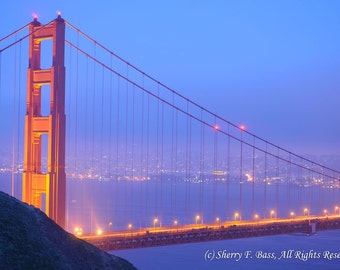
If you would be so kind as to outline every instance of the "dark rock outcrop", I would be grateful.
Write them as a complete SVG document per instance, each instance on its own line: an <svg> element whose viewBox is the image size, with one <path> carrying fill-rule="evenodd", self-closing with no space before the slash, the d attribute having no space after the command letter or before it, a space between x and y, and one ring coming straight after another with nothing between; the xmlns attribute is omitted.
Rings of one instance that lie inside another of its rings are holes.
<svg viewBox="0 0 340 270"><path fill-rule="evenodd" d="M0 191L0 269L94 269L136 269L134 266L124 259L106 253L65 231L38 209L28 205Z"/></svg>

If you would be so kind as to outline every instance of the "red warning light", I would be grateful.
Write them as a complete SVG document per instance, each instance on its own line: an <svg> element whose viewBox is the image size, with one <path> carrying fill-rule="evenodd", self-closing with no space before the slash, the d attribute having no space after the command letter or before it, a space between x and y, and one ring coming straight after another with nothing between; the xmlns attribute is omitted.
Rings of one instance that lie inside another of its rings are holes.
<svg viewBox="0 0 340 270"><path fill-rule="evenodd" d="M35 13L32 14L34 20L37 20L38 19L38 15Z"/></svg>
<svg viewBox="0 0 340 270"><path fill-rule="evenodd" d="M214 128L215 130L219 130L219 126L217 125L215 125Z"/></svg>
<svg viewBox="0 0 340 270"><path fill-rule="evenodd" d="M240 125L239 128L240 130L245 131L246 130L246 126L244 125Z"/></svg>

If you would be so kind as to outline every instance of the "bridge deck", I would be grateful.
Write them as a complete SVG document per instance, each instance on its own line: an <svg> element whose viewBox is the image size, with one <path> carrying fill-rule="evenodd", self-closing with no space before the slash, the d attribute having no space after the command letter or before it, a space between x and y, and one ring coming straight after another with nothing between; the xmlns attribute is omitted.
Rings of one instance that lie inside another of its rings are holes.
<svg viewBox="0 0 340 270"><path fill-rule="evenodd" d="M293 219L281 219L253 222L241 222L225 225L218 225L214 224L185 226L178 227L156 228L152 228L142 231L138 230L125 231L99 236L82 236L81 238L99 248L107 251L112 250L116 250L149 247L200 242L232 239L272 235L294 233L301 233L312 234L312 224L315 224L317 230L340 229L340 216L327 217L326 216L309 218L304 217Z"/></svg>

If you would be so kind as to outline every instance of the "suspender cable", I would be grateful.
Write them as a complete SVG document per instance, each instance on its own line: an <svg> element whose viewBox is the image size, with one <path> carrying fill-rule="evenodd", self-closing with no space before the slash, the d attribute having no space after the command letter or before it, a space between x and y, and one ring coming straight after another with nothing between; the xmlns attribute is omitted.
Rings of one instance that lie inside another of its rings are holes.
<svg viewBox="0 0 340 270"><path fill-rule="evenodd" d="M74 106L71 106L71 101L75 103L75 112L74 114L75 122L74 126L71 126L71 120L67 121L68 123L69 129L68 135L69 133L68 139L70 143L70 150L71 148L71 128L74 128L74 136L73 140L74 144L74 166L73 171L75 176L70 183L73 183L72 195L67 192L69 198L76 200L77 194L78 171L78 108L79 76L79 50L76 51L76 59L75 92L75 100L72 99L71 93L73 92L72 81L73 76L72 75L73 70L72 69L73 65L71 49L70 52L70 65L69 74L70 74L69 89L70 94L69 101L69 113L70 111L69 117L73 117L73 113L71 113L71 108ZM75 214L75 221L73 218L73 223L79 221L83 215L77 210ZM79 34L77 34L77 46L79 46ZM68 211L68 215L71 213ZM71 163L71 158L70 161Z"/></svg>
<svg viewBox="0 0 340 270"><path fill-rule="evenodd" d="M140 177L139 175L140 179L139 185L140 187L139 201L140 211L140 229L142 226L142 218L144 215L143 210L145 209L143 206L143 186L145 182L144 173L144 167L143 169L144 161L143 163L144 155L144 92L142 92L141 95L142 95L141 100L141 122L141 144L140 163Z"/></svg>
<svg viewBox="0 0 340 270"><path fill-rule="evenodd" d="M189 162L189 117L187 114L186 121L186 134L185 161L186 166L185 171L186 178L185 185L185 210L186 224L190 223L190 219L189 218L190 215L189 210L189 186L188 188L190 181ZM188 115L189 113L189 104L187 100L186 104L186 108Z"/></svg>
<svg viewBox="0 0 340 270"><path fill-rule="evenodd" d="M175 197L174 206L175 218L174 225L177 226L179 221L178 221L177 202L177 193L178 175L178 136L178 116L178 112L176 109L175 116L175 150L174 148L175 154L174 152L175 158Z"/></svg>
<svg viewBox="0 0 340 270"><path fill-rule="evenodd" d="M134 197L133 194L135 178L135 152L135 105L135 86L132 86L132 117L131 122L132 120L131 129L132 127L131 138L131 177L129 182L130 184L130 193L129 198L131 198L132 202L130 209L130 215L128 220L126 221L131 222L129 221L133 219L133 202L138 199Z"/></svg>
<svg viewBox="0 0 340 270"><path fill-rule="evenodd" d="M90 174L91 190L94 191L95 189L95 184L94 186L95 178L94 164L95 156L94 158L95 142L95 130L96 132L95 123L96 101L96 63L94 60L93 65L93 71L92 78L93 82L92 87L92 98L91 115L92 119L91 124L91 163ZM91 228L91 232L93 232L93 227L94 223L93 216L95 212L94 209L94 192L90 192L90 205L91 213L90 220ZM94 44L94 57L96 57L96 44Z"/></svg>
<svg viewBox="0 0 340 270"><path fill-rule="evenodd" d="M13 88L13 95L14 93L13 101L13 112L12 117L13 115L13 120L12 125L13 123L12 130L12 160L11 179L11 195L14 196L15 196L14 191L14 184L15 178L14 180L15 162L15 138L17 122L17 118L16 113L17 113L16 108L16 94L17 88L16 90L17 80L17 47L15 47L14 50L14 66L13 73L14 71Z"/></svg>
<svg viewBox="0 0 340 270"><path fill-rule="evenodd" d="M103 67L102 70L102 79L101 98L101 117L100 136L100 141L101 139L100 146L100 158L99 156L100 164L100 179L103 180L105 176L104 173L103 168L104 164L103 163L105 159L104 158L103 150L104 132L104 84L105 78L104 73L105 69ZM103 189L103 183L105 182L100 182L99 195L100 196L99 201L100 211L102 217L103 213L108 219L109 217L106 212L105 214L104 208ZM109 220L106 220L107 224L109 224Z"/></svg>
<svg viewBox="0 0 340 270"><path fill-rule="evenodd" d="M74 143L75 151L75 171L77 174L78 170L78 163L77 165L78 157L78 115L78 101L79 83L79 52L77 49L76 60L76 85L75 89L76 93L75 104L75 145ZM77 33L77 46L79 46L79 33Z"/></svg>
<svg viewBox="0 0 340 270"><path fill-rule="evenodd" d="M323 186L320 187L322 188L319 188L319 189L321 193L320 196L321 194L321 205L324 207L322 208L326 208L325 200L324 195L325 191L325 187L324 189ZM323 184L322 185L325 185L326 181L324 180L326 180L323 175L324 173L323 168L321 168L321 175L320 177ZM331 197L332 196L329 196L329 200Z"/></svg>
<svg viewBox="0 0 340 270"><path fill-rule="evenodd" d="M205 131L205 127L203 123L201 123L200 128L201 126L200 143L200 151L199 176L200 193L199 200L199 211L202 216L204 209L204 185L205 181L204 168L205 154L204 156L205 146L205 135L204 137ZM201 109L201 120L203 120L203 112Z"/></svg>
<svg viewBox="0 0 340 270"><path fill-rule="evenodd" d="M307 176L309 180L309 195L311 204L310 208L314 210L313 212L315 213L314 211L318 210L317 208L313 209L313 201L314 203L313 196L313 192L314 194L313 189L314 185L313 176L312 172L308 170L307 172Z"/></svg>
<svg viewBox="0 0 340 270"><path fill-rule="evenodd" d="M111 202L111 191L112 193L111 185L113 186L112 182L114 181L112 175L112 155L113 157L112 148L112 116L113 110L112 108L114 103L113 98L113 75L114 74L110 73L110 77L109 96L109 103L108 101L109 107L109 140L108 161L108 177L109 185L107 195L108 193L107 208L107 215L109 220L109 224L114 224L112 223ZM112 56L110 59L110 66L112 69ZM110 225L109 228L110 230Z"/></svg>
<svg viewBox="0 0 340 270"><path fill-rule="evenodd" d="M86 212L88 207L87 200L87 184L89 180L88 178L89 170L88 166L89 166L87 158L85 158L84 163L84 167L86 171L85 183L83 185L83 204L84 206L83 208ZM85 74L86 74L85 81L85 114L86 118L88 114L88 105L89 85L89 80L88 82L89 74L89 60L87 56L86 59L86 67ZM85 138L84 139L84 156L87 157L88 155L88 121L85 121L84 128L84 134Z"/></svg>
<svg viewBox="0 0 340 270"><path fill-rule="evenodd" d="M173 220L174 216L173 209L173 199L174 193L173 195L174 176L174 135L175 117L174 113L175 113L173 106L171 109L171 144L170 163L170 174L171 172L170 179L170 220ZM174 96L172 93L171 100L171 102L174 106Z"/></svg>
<svg viewBox="0 0 340 270"><path fill-rule="evenodd" d="M0 108L2 108L2 98L1 100L2 96L2 52L0 52Z"/></svg>
<svg viewBox="0 0 340 270"><path fill-rule="evenodd" d="M227 176L226 195L226 219L227 221L231 219L229 215L231 210L230 207L230 185L231 177L230 179L231 169L231 165L230 161L231 149L230 136L227 136ZM228 123L228 135L230 132L230 126Z"/></svg>
<svg viewBox="0 0 340 270"><path fill-rule="evenodd" d="M95 139L96 123L95 119L96 111L96 64L94 61L93 66L93 80L92 99L92 124L91 131L92 129L91 144L91 167L92 175L94 175L94 157L95 143ZM96 44L94 44L94 56L96 59Z"/></svg>
<svg viewBox="0 0 340 270"><path fill-rule="evenodd" d="M174 131L175 125L175 111L173 107L172 106L171 113L171 150L170 159L171 157L170 163L171 179L170 198L170 220L172 221L174 218L174 214L173 210L174 198L173 200L174 195L173 193L175 172L174 171L174 142L174 137L175 129ZM174 106L174 96L172 93L172 103Z"/></svg>
<svg viewBox="0 0 340 270"><path fill-rule="evenodd" d="M239 187L239 211L240 219L241 219L243 214L242 203L242 195L243 177L243 131L244 130L240 129L240 137L241 135L240 144L240 170Z"/></svg>
<svg viewBox="0 0 340 270"><path fill-rule="evenodd" d="M22 123L21 110L21 75L22 67L21 63L22 47L22 42L20 42L19 45L19 64L18 83L18 119L19 117L18 122L19 127L24 125ZM16 157L17 162L16 167L18 167L20 159L19 154L20 156L20 150L21 130L22 129L18 128L17 133L17 159ZM17 174L16 173L17 180L16 178L16 182L14 194L18 194L19 188L19 181L18 177L21 175ZM1 107L1 103L0 105Z"/></svg>
<svg viewBox="0 0 340 270"><path fill-rule="evenodd" d="M292 182L291 175L291 169L292 171L291 164L291 155L289 155L289 163L287 164L288 166L287 176L287 180L285 180L289 183L288 184ZM289 205L288 210L290 207L290 203L291 205L290 199L289 197L288 203L288 207ZM277 197L279 194L279 192L277 192Z"/></svg>
<svg viewBox="0 0 340 270"><path fill-rule="evenodd" d="M189 154L188 166L189 178L192 179L192 170L191 172L192 166L191 167L192 157L192 119L193 118L189 117L189 151L188 156ZM191 187L192 181L189 181L189 183L188 188L189 186L188 195L188 203L189 201L188 209L188 213L191 214ZM202 216L200 219L201 222L204 222L202 221L204 217Z"/></svg>
<svg viewBox="0 0 340 270"><path fill-rule="evenodd" d="M254 206L255 202L255 157L256 159L255 152L255 145L256 141L254 140L257 138L253 137L253 142L252 153L252 185L251 200L252 210L251 215L252 219L255 218L255 210Z"/></svg>
<svg viewBox="0 0 340 270"><path fill-rule="evenodd" d="M160 217L159 224L161 227L163 216L163 187L165 167L164 164L165 164L164 159L164 127L165 123L164 114L164 104L162 101L161 112L161 153L161 174L160 193Z"/></svg>
<svg viewBox="0 0 340 270"><path fill-rule="evenodd" d="M125 104L125 151L124 178L124 207L125 207L124 211L125 215L124 220L124 224L128 216L128 212L127 205L128 199L127 201L128 195L128 183L129 185L128 178L128 169L127 171L128 165L128 131L129 121L128 123L129 117L129 83L127 80L126 82ZM126 75L128 79L129 77L129 66L126 66Z"/></svg>
<svg viewBox="0 0 340 270"><path fill-rule="evenodd" d="M150 142L149 144L150 136L150 97L151 96L147 95L147 135L146 144L147 142L146 149L146 187L145 206L145 217L149 217L149 184L150 180L149 171L149 154L150 148L149 150ZM146 223L145 226L147 226Z"/></svg>
<svg viewBox="0 0 340 270"><path fill-rule="evenodd" d="M298 185L298 195L297 193L298 199L298 204L301 205L302 193L302 184L301 171L301 167L297 167L297 179L299 184ZM307 198L305 198L307 205L309 209L310 212L309 192L307 190L308 194L307 192ZM308 212L308 209L307 210Z"/></svg>
<svg viewBox="0 0 340 270"><path fill-rule="evenodd" d="M72 64L73 66L72 58L73 48L69 45L69 56L68 60L69 68L69 75L65 78L69 81L65 82L65 87L67 87L67 91L65 91L65 115L70 114L71 107L72 93ZM73 191L75 184L73 172L73 165L71 157L72 156L71 151L65 151L65 156L67 153L65 164L65 172L68 177L67 173L70 172L70 176L71 180L68 185L69 191L65 193L67 202L72 197L74 193ZM72 145L73 141L71 141L71 116L69 116L66 125L67 125L65 137L66 137L65 141L66 147L67 150L69 145ZM66 205L66 229L70 222L71 214L72 210ZM74 213L75 220L77 220L77 213Z"/></svg>
<svg viewBox="0 0 340 270"><path fill-rule="evenodd" d="M279 185L278 187L279 183L280 169L279 165L280 165L279 163L280 149L278 149L277 157L278 156L276 159L276 175L275 192L275 200L276 198L275 207L277 215L279 215L278 200L279 202L279 189L278 191Z"/></svg>
<svg viewBox="0 0 340 270"><path fill-rule="evenodd" d="M135 106L136 108L135 101L135 86L132 86L132 117L131 122L132 120L131 129L132 129L131 136L131 173L132 177L131 178L132 182L130 183L133 183L135 179L134 180L135 174L134 175L135 167L134 169L135 163L135 124Z"/></svg>
<svg viewBox="0 0 340 270"><path fill-rule="evenodd" d="M266 148L265 153L265 167L264 172L265 170L264 179L264 209L263 218L265 219L267 215L267 180L268 174L267 176L268 171L266 170L268 170L267 163L267 145L266 143L265 150ZM270 214L270 217L272 217L272 211ZM275 214L274 212L273 214Z"/></svg>
<svg viewBox="0 0 340 270"><path fill-rule="evenodd" d="M65 90L65 96L66 94L68 98L67 101L67 105L65 104L66 105L68 110L69 111L64 114L68 114L68 121L66 122L67 128L67 135L66 142L64 142L68 145L72 145L72 141L75 145L76 141L76 138L71 138L71 129L72 131L71 123L72 115L71 111L72 105L71 107L72 93L72 83L73 75L72 77L73 70L72 65L73 67L73 57L72 59L73 50L72 46L69 46L69 58L68 60L69 64L69 68L68 72L69 76L65 77L68 79L68 88L66 92ZM71 198L73 199L75 194L74 190L76 185L75 181L76 181L71 173L71 178L68 186L70 191L66 192L66 197L69 202L70 197ZM66 166L67 171L72 172L75 170L72 167L71 169L71 155L70 151L66 151L68 160L69 160L65 165L69 163L70 165L70 167ZM70 207L66 207L66 225L67 227L69 223L71 218L70 212L71 214L71 209L68 208ZM75 219L75 222L78 222L79 213L77 211L74 215ZM70 140L74 139L74 141ZM79 225L74 225L77 226Z"/></svg>
<svg viewBox="0 0 340 270"><path fill-rule="evenodd" d="M218 168L217 168L218 146L218 134L219 126L218 128L216 121L216 117L215 119L215 127L213 131L214 132L213 150L213 192L213 218L216 218L216 212L217 188L217 175L216 175Z"/></svg>
<svg viewBox="0 0 340 270"><path fill-rule="evenodd" d="M159 132L160 126L160 106L159 89L159 85L157 85L157 111L156 138L156 180L155 205L156 203L155 208L156 217L153 218L157 218L159 214L159 202L158 185L160 180L160 169L159 171L160 166L159 143L160 139L159 138L160 130Z"/></svg>
<svg viewBox="0 0 340 270"><path fill-rule="evenodd" d="M117 77L117 90L116 111L116 148L115 169L115 210L114 221L116 226L118 226L118 202L121 200L118 200L118 195L119 197L120 192L118 192L120 179L120 170L119 172L120 165L119 163L120 159L119 155L120 151L119 152L120 140L119 126L120 118L120 89L120 77ZM125 180L123 177L123 183L125 186Z"/></svg>

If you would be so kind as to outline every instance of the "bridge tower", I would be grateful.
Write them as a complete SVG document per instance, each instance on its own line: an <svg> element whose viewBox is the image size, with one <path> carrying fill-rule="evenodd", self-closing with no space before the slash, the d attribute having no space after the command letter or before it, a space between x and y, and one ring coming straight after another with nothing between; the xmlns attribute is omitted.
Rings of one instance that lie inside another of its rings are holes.
<svg viewBox="0 0 340 270"><path fill-rule="evenodd" d="M65 160L65 129L66 125L65 108L65 76L64 57L65 25L64 21L59 14L56 20L47 25L41 25L36 19L30 24L29 61L27 85L27 94L25 124L24 159L23 187L22 196L23 201L41 209L52 219L61 226L65 228L65 211L66 189ZM41 43L46 40L52 40L52 66L48 69L41 69ZM42 90L48 90L41 87L45 85L49 85L50 94L49 115L42 115ZM47 167L42 172L42 151L47 149ZM42 139L43 135L47 138L47 148Z"/></svg>

